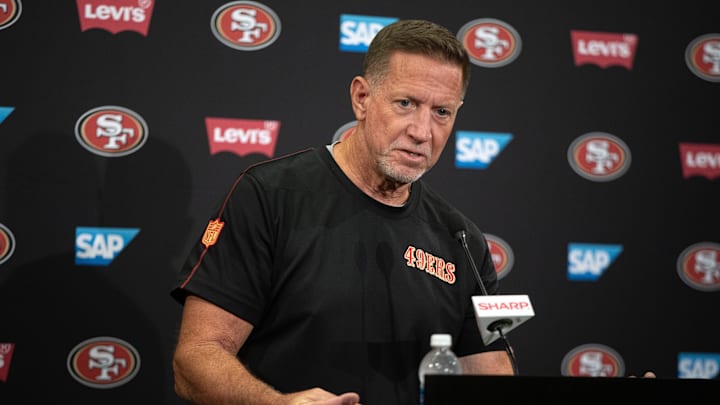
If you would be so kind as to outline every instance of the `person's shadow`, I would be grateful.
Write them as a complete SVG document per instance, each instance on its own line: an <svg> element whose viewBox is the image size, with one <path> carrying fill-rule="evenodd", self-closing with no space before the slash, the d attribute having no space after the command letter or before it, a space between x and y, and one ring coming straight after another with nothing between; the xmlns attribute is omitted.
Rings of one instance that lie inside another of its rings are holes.
<svg viewBox="0 0 720 405"><path fill-rule="evenodd" d="M106 158L93 155L79 145L72 134L44 133L31 136L4 160L5 183L0 221L12 231L16 241L15 254L0 266L0 343L15 343L6 382L0 382L0 404L34 403L113 404L185 404L174 394L171 359L181 309L170 297L169 292L176 278L176 260L191 223L187 212L191 191L191 176L179 151L169 144L152 138L136 153L118 158ZM98 388L81 382L77 377L93 377L97 364L68 364L71 351L83 342L97 337L119 339L139 354L134 377L112 387ZM75 265L75 227L135 228L139 230L134 239L106 266Z"/></svg>

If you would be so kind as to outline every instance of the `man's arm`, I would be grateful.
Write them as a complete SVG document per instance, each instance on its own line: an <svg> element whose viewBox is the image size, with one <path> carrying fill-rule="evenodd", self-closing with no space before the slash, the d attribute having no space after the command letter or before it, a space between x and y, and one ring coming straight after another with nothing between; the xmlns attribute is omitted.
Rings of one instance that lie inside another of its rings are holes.
<svg viewBox="0 0 720 405"><path fill-rule="evenodd" d="M190 295L185 300L181 324L173 360L176 393L181 397L197 404L252 404L265 405L288 404L349 405L358 404L359 399L356 393L347 393L337 396L318 387L292 394L283 394L253 376L236 357L239 350L246 340L253 328L251 324L215 305L198 297Z"/></svg>
<svg viewBox="0 0 720 405"><path fill-rule="evenodd" d="M505 351L489 351L460 357L460 362L462 366L463 374L488 375L514 375L513 371L512 364L508 355Z"/></svg>

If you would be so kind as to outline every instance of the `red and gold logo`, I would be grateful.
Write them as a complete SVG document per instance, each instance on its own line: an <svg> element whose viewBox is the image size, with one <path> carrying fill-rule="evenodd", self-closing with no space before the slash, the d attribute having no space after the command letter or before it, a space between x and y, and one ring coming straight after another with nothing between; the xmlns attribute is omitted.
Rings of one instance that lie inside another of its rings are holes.
<svg viewBox="0 0 720 405"><path fill-rule="evenodd" d="M202 242L205 247L208 248L216 243L223 227L224 227L225 222L220 222L219 218L214 220L210 220L202 238Z"/></svg>

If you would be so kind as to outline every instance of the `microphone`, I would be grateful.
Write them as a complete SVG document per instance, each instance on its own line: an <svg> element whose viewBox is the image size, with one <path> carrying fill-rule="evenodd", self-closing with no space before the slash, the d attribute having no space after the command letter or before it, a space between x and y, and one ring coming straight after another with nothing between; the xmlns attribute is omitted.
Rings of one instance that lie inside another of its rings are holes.
<svg viewBox="0 0 720 405"><path fill-rule="evenodd" d="M471 297L478 326L483 342L487 345L502 337L514 370L514 374L519 375L513 351L505 335L521 324L534 317L534 311L528 295L489 295L483 282L467 243L467 233L463 227L463 221L459 218L454 218L456 223L453 228L458 230L452 235L460 242L481 291L482 295Z"/></svg>

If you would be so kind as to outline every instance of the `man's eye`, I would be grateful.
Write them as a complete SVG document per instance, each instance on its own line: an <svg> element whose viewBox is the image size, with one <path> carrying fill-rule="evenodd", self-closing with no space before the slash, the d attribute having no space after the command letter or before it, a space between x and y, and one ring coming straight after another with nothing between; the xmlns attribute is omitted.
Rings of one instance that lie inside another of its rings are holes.
<svg viewBox="0 0 720 405"><path fill-rule="evenodd" d="M445 108L439 108L437 111L439 115L443 116L447 116L451 114L450 110Z"/></svg>

